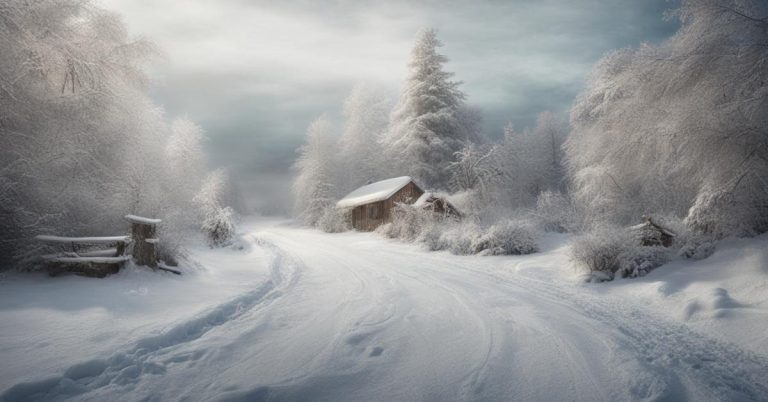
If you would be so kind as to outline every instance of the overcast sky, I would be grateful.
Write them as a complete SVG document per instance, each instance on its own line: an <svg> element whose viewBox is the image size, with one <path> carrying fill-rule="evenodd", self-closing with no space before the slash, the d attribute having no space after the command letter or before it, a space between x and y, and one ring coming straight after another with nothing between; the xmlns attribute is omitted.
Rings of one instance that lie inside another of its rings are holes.
<svg viewBox="0 0 768 402"><path fill-rule="evenodd" d="M421 28L434 27L444 44L442 51L450 60L445 68L455 73L471 103L484 111L484 132L497 138L508 121L521 128L532 124L537 113L547 110L566 113L594 63L609 50L649 42L656 43L672 35L679 23L663 19L664 11L675 6L675 2L651 0L367 1L163 0L102 0L100 4L123 15L132 35L147 37L161 46L167 58L153 67L154 84L151 95L164 107L170 117L186 115L201 125L208 135L206 147L213 166L229 166L253 205L285 201L291 163L309 122L324 112L337 116L343 100L355 83L366 82L383 86L396 93L404 77L413 39Z"/></svg>

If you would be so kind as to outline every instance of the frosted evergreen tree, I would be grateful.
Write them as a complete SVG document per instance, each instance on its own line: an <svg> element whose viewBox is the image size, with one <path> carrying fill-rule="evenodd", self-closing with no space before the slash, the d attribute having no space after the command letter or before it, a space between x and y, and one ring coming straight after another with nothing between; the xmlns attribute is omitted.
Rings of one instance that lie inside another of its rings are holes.
<svg viewBox="0 0 768 402"><path fill-rule="evenodd" d="M391 127L384 142L399 173L413 176L424 186L442 189L448 188L450 176L449 164L454 161L454 154L462 149L466 142L477 140L476 125L476 115L468 111L464 104L465 94L458 89L460 82L451 80L453 73L443 71L443 65L448 59L437 51L442 44L437 38L435 29L428 29L420 34L411 53L410 71L399 100L391 116Z"/></svg>
<svg viewBox="0 0 768 402"><path fill-rule="evenodd" d="M311 123L307 131L305 144L299 150L299 155L294 167L297 173L293 186L293 190L295 202L295 212L305 225L316 226L321 218L325 214L327 209L333 207L337 194L334 180L336 169L334 158L336 152L332 126L327 117L322 116Z"/></svg>

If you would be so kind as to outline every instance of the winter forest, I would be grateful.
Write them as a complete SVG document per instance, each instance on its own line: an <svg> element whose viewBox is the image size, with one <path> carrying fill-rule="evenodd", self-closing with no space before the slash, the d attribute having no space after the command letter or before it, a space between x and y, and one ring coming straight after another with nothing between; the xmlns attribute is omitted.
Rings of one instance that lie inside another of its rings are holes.
<svg viewBox="0 0 768 402"><path fill-rule="evenodd" d="M0 358L0 402L81 400L352 401L396 400L761 401L768 395L768 97L768 3L763 0L674 0L661 3L532 1L424 2L223 2L216 4L159 0L154 5L120 0L13 0L0 2ZM579 63L541 62L540 53L583 53L584 74L574 70ZM498 74L524 71L532 82L498 83ZM531 53L501 55L510 42Z"/></svg>
<svg viewBox="0 0 768 402"><path fill-rule="evenodd" d="M510 121L500 141L492 141L481 134L482 112L469 105L458 81L443 67L448 58L440 52L441 43L435 30L424 30L417 39L410 56L409 74L396 101L374 88L357 85L344 103L344 127L336 128L323 115L311 124L295 167L298 173L294 186L297 213L304 223L331 232L346 230L345 218L335 206L336 201L355 188L384 178L408 175L431 190L445 193L469 216L460 223L420 219L406 210L380 231L393 237L426 242L430 249L448 249L460 254L482 252L517 254L522 250L535 251L536 230L579 233L572 257L590 270L601 272L600 278L642 275L676 255L701 258L714 247L712 243L727 236L754 236L768 231L768 120L766 90L766 6L760 2L685 1L667 17L681 20L679 32L661 44L613 50L596 63L582 93L575 99L569 117L542 110L534 127L517 130ZM634 246L635 241L622 234L622 229L651 217L677 233L675 251L650 245Z"/></svg>
<svg viewBox="0 0 768 402"><path fill-rule="evenodd" d="M5 269L33 269L41 247L30 240L36 235L54 233L70 235L121 231L125 214L147 215L165 218L167 224L161 227L161 256L171 261L179 253L185 232L211 226L218 220L230 221L236 201L235 191L223 170L209 171L201 144L203 133L201 128L187 117L169 118L146 94L147 80L143 67L160 53L150 41L130 39L120 18L87 1L53 1L13 2L0 7L0 42L2 57L0 124L2 135L0 187L0 265Z"/></svg>

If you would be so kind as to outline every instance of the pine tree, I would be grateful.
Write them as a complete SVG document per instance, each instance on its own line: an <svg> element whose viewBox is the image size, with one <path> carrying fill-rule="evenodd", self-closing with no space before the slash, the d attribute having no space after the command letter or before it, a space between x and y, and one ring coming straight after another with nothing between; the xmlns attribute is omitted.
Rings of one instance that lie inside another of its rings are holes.
<svg viewBox="0 0 768 402"><path fill-rule="evenodd" d="M465 94L458 89L460 82L452 81L453 73L443 71L443 65L448 59L436 50L443 44L437 38L435 29L422 31L411 53L410 73L406 81L398 103L391 117L391 127L384 142L397 165L398 173L414 176L419 182L428 187L444 189L449 185L450 173L448 167L454 160L454 153L461 150L467 141L476 141L476 114L468 112L464 104Z"/></svg>

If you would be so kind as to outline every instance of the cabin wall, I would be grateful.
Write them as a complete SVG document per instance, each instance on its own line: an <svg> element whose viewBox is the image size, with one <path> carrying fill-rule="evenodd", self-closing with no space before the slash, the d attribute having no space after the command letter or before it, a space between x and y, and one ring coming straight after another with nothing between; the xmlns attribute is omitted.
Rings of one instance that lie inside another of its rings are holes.
<svg viewBox="0 0 768 402"><path fill-rule="evenodd" d="M371 231L385 222L384 214L385 202L383 201L376 202L367 204L356 207L352 210L352 224L355 229L363 231Z"/></svg>
<svg viewBox="0 0 768 402"><path fill-rule="evenodd" d="M415 202L424 192L415 183L410 182L388 199L376 202L358 206L352 209L352 226L356 229L362 231L370 231L374 230L379 226L392 221L392 210L396 203L405 203L409 204Z"/></svg>

